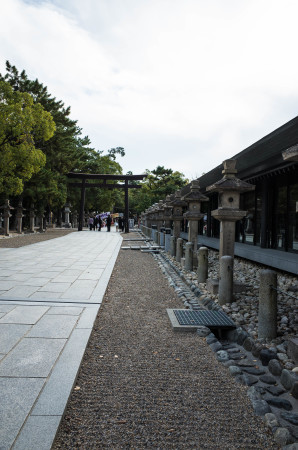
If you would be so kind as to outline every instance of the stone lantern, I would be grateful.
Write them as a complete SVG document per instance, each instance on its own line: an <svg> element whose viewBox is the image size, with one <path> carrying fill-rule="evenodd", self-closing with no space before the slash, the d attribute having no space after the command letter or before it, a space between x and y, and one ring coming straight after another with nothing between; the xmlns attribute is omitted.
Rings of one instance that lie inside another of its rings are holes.
<svg viewBox="0 0 298 450"><path fill-rule="evenodd" d="M24 216L23 211L27 211L23 208L22 204L22 200L21 199L18 203L17 209L16 209L17 227L17 233L21 234L22 232L22 220Z"/></svg>
<svg viewBox="0 0 298 450"><path fill-rule="evenodd" d="M65 222L64 227L67 228L71 228L71 224L69 219L70 217L70 211L71 213L70 206L71 206L70 203L66 203L64 208L65 218Z"/></svg>
<svg viewBox="0 0 298 450"><path fill-rule="evenodd" d="M34 233L36 231L34 230L35 224L35 212L34 205L32 202L30 208L29 212L30 224L30 225L29 229L30 233Z"/></svg>
<svg viewBox="0 0 298 450"><path fill-rule="evenodd" d="M4 225L4 234L5 236L9 236L9 220L11 216L11 215L10 211L14 209L14 208L10 206L9 198L4 201L4 205L1 206L0 209L3 209Z"/></svg>
<svg viewBox="0 0 298 450"><path fill-rule="evenodd" d="M246 216L247 212L240 210L240 193L248 192L254 190L255 186L236 178L235 174L237 173L236 166L236 160L230 159L223 162L224 170L221 172L224 174L223 178L212 185L206 188L206 192L218 192L218 209L213 211L211 213L214 218L220 221L220 241L219 258L226 255L234 257L235 229L235 222Z"/></svg>
<svg viewBox="0 0 298 450"><path fill-rule="evenodd" d="M150 207L145 211L146 213L146 225L150 230L152 225L152 220L151 207Z"/></svg>
<svg viewBox="0 0 298 450"><path fill-rule="evenodd" d="M173 226L173 235L176 239L180 237L181 226L181 222L184 218L182 213L183 207L184 207L188 204L183 200L182 201L181 193L180 191L176 191L175 196L171 203L173 209L172 211L172 215L171 217L174 223Z"/></svg>
<svg viewBox="0 0 298 450"><path fill-rule="evenodd" d="M163 200L160 200L157 205L156 210L156 212L157 228L159 232L162 226L163 226L164 218L164 204Z"/></svg>
<svg viewBox="0 0 298 450"><path fill-rule="evenodd" d="M77 210L74 210L72 214L72 218L73 226L74 228L78 228L78 214Z"/></svg>
<svg viewBox="0 0 298 450"><path fill-rule="evenodd" d="M171 223L172 209L171 199L170 195L167 195L163 206L164 210L164 226L165 228L169 228L171 227Z"/></svg>
<svg viewBox="0 0 298 450"><path fill-rule="evenodd" d="M198 226L198 222L202 219L204 215L201 211L201 202L205 201L209 201L208 197L204 196L200 191L199 180L192 180L190 187L190 192L183 196L182 200L186 201L188 205L188 211L182 215L188 220L188 242L191 242L193 245L193 262L196 267L197 265L197 246Z"/></svg>
<svg viewBox="0 0 298 450"><path fill-rule="evenodd" d="M38 230L41 234L46 228L45 217L43 208L41 207L39 210L38 214L39 222L39 228Z"/></svg>

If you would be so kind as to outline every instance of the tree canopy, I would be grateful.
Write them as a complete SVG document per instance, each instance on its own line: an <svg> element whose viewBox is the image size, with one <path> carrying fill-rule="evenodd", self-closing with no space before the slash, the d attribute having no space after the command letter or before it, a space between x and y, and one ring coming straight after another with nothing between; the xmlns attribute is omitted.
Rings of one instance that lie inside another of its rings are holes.
<svg viewBox="0 0 298 450"><path fill-rule="evenodd" d="M139 214L153 204L180 189L190 181L185 178L184 174L178 171L174 171L171 169L167 169L163 166L157 166L156 169L146 171L148 177L141 182L142 188L137 190L133 190L130 195L130 203L134 211Z"/></svg>
<svg viewBox="0 0 298 450"><path fill-rule="evenodd" d="M17 195L22 193L24 186L24 182L30 180L34 174L38 173L46 163L46 156L40 148L43 142L47 141L54 135L55 125L52 117L50 113L46 111L40 103L34 103L33 98L27 93L16 91L6 82L0 80L0 150L1 154L0 163L0 193L4 192L8 195Z"/></svg>

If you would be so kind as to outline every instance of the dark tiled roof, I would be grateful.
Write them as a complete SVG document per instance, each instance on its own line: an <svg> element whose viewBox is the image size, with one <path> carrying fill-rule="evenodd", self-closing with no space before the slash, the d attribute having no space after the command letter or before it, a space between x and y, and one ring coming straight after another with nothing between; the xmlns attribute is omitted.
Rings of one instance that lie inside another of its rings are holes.
<svg viewBox="0 0 298 450"><path fill-rule="evenodd" d="M278 167L282 167L290 164L283 160L282 152L292 146L296 145L298 142L298 116L293 119L234 156L228 158L232 159L236 159L237 161L236 167L238 172L236 177L243 179L249 179L249 178ZM200 177L199 180L202 191L204 192L207 186L213 184L222 178L223 165L221 164L209 172Z"/></svg>

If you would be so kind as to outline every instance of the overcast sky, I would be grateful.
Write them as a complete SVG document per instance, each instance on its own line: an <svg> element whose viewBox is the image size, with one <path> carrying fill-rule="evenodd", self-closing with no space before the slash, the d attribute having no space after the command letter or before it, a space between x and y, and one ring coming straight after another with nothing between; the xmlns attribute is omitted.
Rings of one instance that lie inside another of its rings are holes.
<svg viewBox="0 0 298 450"><path fill-rule="evenodd" d="M58 100L63 100L66 106L71 106L72 117L90 138L94 149L103 150L118 146L125 147L126 156L119 160L125 173L129 170L136 174L160 165L181 171L190 179L200 176L247 147L296 116L298 105L298 83L297 34L298 0L21 0L0 0L0 72L4 75L6 59L20 70L25 69L30 79L38 78Z"/></svg>

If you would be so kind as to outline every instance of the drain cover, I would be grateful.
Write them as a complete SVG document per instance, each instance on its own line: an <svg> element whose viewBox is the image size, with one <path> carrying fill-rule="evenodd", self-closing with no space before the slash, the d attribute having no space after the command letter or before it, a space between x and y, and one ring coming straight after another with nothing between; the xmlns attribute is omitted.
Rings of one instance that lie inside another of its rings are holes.
<svg viewBox="0 0 298 450"><path fill-rule="evenodd" d="M167 311L170 319L172 323L174 329L178 331L185 330L191 331L196 330L197 327L201 326L205 326L209 328L216 328L220 329L235 328L235 324L224 312L220 311L192 310L188 310L168 309Z"/></svg>

